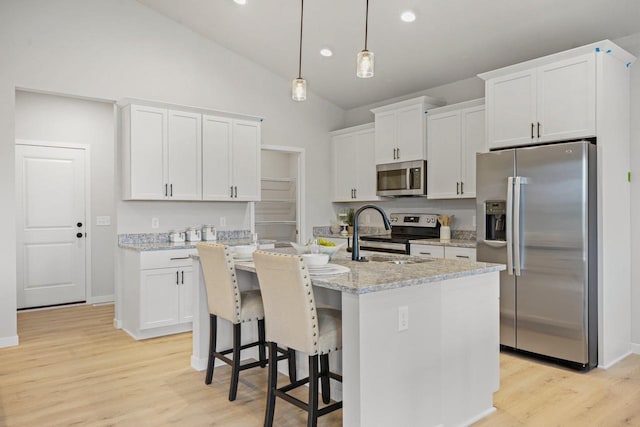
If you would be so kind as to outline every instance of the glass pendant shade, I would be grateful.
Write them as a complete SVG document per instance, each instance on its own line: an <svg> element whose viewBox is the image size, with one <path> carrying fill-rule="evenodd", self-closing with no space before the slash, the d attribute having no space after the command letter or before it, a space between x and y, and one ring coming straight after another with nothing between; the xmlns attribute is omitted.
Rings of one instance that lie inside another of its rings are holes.
<svg viewBox="0 0 640 427"><path fill-rule="evenodd" d="M365 49L358 53L357 58L357 77L362 78L369 78L374 76L374 53Z"/></svg>
<svg viewBox="0 0 640 427"><path fill-rule="evenodd" d="M292 99L295 101L306 101L307 85L306 80L302 78L297 78L292 81Z"/></svg>

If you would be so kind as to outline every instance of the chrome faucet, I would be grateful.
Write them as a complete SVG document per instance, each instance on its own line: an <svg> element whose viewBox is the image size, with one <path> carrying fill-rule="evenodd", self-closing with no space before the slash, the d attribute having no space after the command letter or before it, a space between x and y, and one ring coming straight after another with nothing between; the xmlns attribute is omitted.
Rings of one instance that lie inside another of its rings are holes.
<svg viewBox="0 0 640 427"><path fill-rule="evenodd" d="M357 261L366 261L359 256L359 243L358 220L361 212L369 208L377 210L381 215L383 219L384 225L386 230L390 230L391 228L390 220L385 213L380 207L373 205L365 205L358 209L355 213L353 221L353 235L352 256L352 260Z"/></svg>

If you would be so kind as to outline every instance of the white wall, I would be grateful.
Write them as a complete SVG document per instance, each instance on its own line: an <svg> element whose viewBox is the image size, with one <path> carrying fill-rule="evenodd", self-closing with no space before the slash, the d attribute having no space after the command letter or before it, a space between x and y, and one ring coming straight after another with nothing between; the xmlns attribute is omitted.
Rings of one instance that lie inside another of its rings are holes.
<svg viewBox="0 0 640 427"><path fill-rule="evenodd" d="M90 145L91 151L90 165L91 175L91 226L89 233L91 240L92 266L92 288L91 297L112 297L114 293L114 278L113 269L114 261L113 244L115 240L116 214L114 203L114 104L19 91L16 94L15 115L15 138L20 139L73 143ZM95 226L95 216L111 216L111 226Z"/></svg>
<svg viewBox="0 0 640 427"><path fill-rule="evenodd" d="M14 150L14 96L16 87L113 101L128 97L141 98L231 111L265 117L262 130L263 144L304 147L308 161L306 167L309 176L325 175L330 156L328 131L342 127L344 111L310 92L305 103L296 103L290 100L290 82L202 37L132 0L5 0L0 3L0 167L0 224L15 224ZM0 346L14 343L16 335L15 228L10 227L0 245L0 270L5 272L0 285ZM306 225L324 223L332 214L328 180L307 180ZM122 202L116 206L120 220L117 226L123 231L140 231L137 227L149 221L154 209L143 203L130 205ZM160 221L173 222L179 216L174 209L182 209L181 205L166 204Z"/></svg>
<svg viewBox="0 0 640 427"><path fill-rule="evenodd" d="M631 126L630 133L631 151L630 155L632 180L631 185L631 268L631 338L634 352L640 353L640 224L638 220L640 216L640 62L636 61L631 68L631 104L630 108ZM640 58L640 33L639 33L616 40L615 42L636 56Z"/></svg>

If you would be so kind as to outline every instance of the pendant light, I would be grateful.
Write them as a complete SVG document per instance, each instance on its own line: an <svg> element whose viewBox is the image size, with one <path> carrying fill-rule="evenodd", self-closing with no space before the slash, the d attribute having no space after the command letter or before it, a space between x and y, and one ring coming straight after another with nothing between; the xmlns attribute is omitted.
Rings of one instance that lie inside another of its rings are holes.
<svg viewBox="0 0 640 427"><path fill-rule="evenodd" d="M304 0L301 0L301 10L300 31L299 54L299 64L298 77L292 81L292 99L295 101L302 101L306 100L306 93L307 85L306 80L302 78L301 73L301 66L302 44L303 18Z"/></svg>
<svg viewBox="0 0 640 427"><path fill-rule="evenodd" d="M357 70L356 75L360 78L369 78L374 76L374 53L367 50L368 32L368 16L369 0L366 0L366 12L365 35L365 45L362 51L358 53L357 58Z"/></svg>

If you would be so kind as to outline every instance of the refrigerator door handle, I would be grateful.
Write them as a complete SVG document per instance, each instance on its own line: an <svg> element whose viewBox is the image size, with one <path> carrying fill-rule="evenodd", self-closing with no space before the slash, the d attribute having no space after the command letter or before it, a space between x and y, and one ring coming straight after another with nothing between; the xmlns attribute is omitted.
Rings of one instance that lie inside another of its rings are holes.
<svg viewBox="0 0 640 427"><path fill-rule="evenodd" d="M483 243L490 247L495 248L502 248L507 246L507 242L506 241L492 240L483 240Z"/></svg>
<svg viewBox="0 0 640 427"><path fill-rule="evenodd" d="M506 229L507 251L507 272L509 275L513 275L513 211L513 177L508 177L507 195L506 218Z"/></svg>
<svg viewBox="0 0 640 427"><path fill-rule="evenodd" d="M514 192L513 202L514 206L513 234L513 260L515 268L515 276L521 276L520 246L520 207L522 178L518 176L515 177Z"/></svg>

